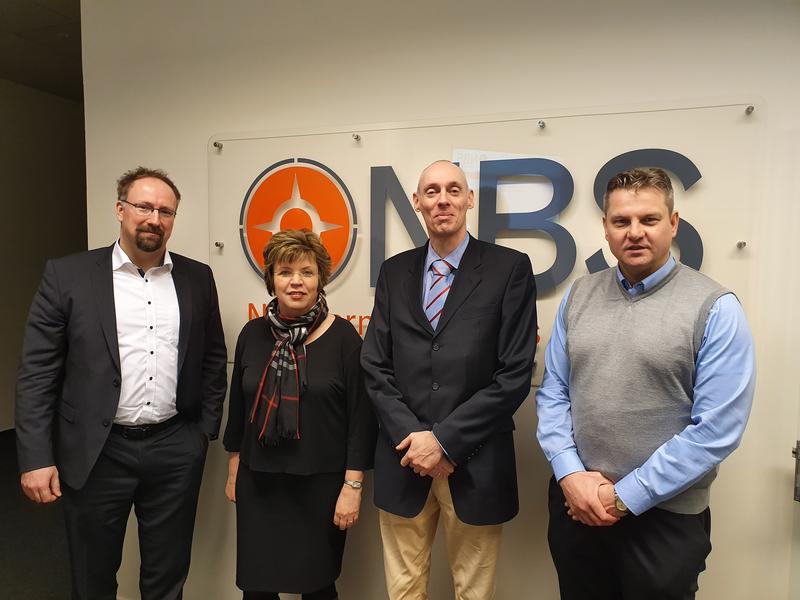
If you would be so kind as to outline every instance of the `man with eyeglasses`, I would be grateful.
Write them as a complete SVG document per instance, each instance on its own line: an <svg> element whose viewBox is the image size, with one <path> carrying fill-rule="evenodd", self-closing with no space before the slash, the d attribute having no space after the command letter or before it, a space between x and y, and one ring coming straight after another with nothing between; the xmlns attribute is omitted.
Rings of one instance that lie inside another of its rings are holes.
<svg viewBox="0 0 800 600"><path fill-rule="evenodd" d="M141 167L127 172L118 180L116 215L120 223L120 237L112 246L48 261L29 313L18 375L15 412L18 455L23 492L34 502L47 503L62 499L68 535L73 583L73 599L115 599L126 523L133 506L137 517L141 557L140 588L142 600L180 599L188 571L197 500L209 440L217 438L226 388L226 352L214 280L209 266L166 250L181 199L178 189L165 172Z"/></svg>

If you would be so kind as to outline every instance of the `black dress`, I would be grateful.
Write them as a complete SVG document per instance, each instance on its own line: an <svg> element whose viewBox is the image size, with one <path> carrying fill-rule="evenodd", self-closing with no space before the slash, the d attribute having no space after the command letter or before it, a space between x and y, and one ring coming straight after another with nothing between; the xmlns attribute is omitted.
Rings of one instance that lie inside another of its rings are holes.
<svg viewBox="0 0 800 600"><path fill-rule="evenodd" d="M345 469L364 470L372 467L376 427L370 404L365 394L360 362L361 339L348 321L336 316L328 330L306 347L307 388L301 395L299 411L299 440L284 440L277 446L264 448L258 443L256 427L249 422L250 413L265 365L275 342L265 318L254 319L244 326L238 338L230 393L229 416L224 437L224 447L230 452L240 452L240 465L236 483L237 537L237 586L243 590L301 593L316 591L334 582L340 573L345 536L333 523L335 505L343 483Z"/></svg>

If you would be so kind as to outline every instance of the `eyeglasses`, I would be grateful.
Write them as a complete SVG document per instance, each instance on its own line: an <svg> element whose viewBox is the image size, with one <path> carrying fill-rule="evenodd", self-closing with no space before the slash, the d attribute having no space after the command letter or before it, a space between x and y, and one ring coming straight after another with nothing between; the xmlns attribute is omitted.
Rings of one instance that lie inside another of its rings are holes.
<svg viewBox="0 0 800 600"><path fill-rule="evenodd" d="M148 204L134 204L125 200L120 199L119 202L132 206L137 214L141 216L150 216L154 211L158 213L161 218L167 220L172 219L176 216L177 212L166 208L157 208L153 207Z"/></svg>

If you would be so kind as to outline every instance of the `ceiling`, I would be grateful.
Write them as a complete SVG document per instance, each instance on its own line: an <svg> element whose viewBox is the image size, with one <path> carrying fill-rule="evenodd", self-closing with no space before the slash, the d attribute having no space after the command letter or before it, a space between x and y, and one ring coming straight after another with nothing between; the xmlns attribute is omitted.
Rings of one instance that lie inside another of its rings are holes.
<svg viewBox="0 0 800 600"><path fill-rule="evenodd" d="M80 0L0 0L0 78L15 82L60 96L80 101L83 97L81 53Z"/></svg>

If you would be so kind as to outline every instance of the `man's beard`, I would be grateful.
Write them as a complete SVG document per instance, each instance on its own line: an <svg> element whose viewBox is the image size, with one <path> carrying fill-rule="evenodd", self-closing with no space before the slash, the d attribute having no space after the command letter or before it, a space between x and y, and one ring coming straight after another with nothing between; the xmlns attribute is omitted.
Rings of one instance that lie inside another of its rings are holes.
<svg viewBox="0 0 800 600"><path fill-rule="evenodd" d="M136 240L136 245L139 250L146 252L154 252L160 250L163 245L164 237L164 232L160 228L149 227L137 229ZM157 237L145 236L145 233L157 234Z"/></svg>

